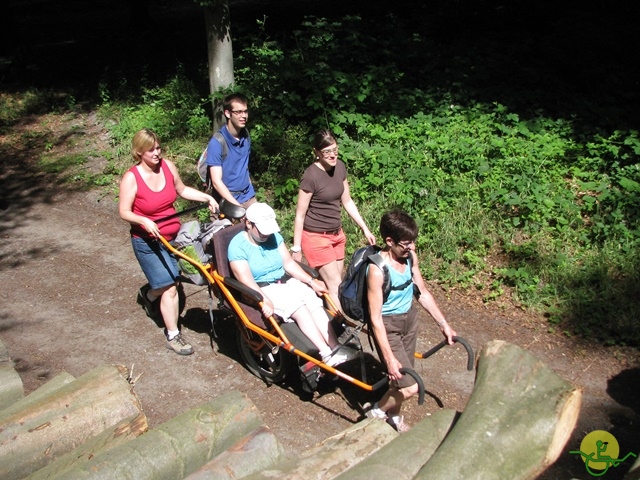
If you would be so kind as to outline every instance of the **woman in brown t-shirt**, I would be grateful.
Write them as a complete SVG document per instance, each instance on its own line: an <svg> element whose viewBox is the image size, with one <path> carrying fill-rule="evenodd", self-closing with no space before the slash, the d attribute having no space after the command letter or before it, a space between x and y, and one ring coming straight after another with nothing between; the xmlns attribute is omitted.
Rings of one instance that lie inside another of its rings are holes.
<svg viewBox="0 0 640 480"><path fill-rule="evenodd" d="M338 157L338 147L333 133L328 130L322 130L316 133L313 143L315 162L306 169L301 180L295 219L293 244L291 251L295 260L300 261L303 253L311 267L318 269L333 301L339 309L338 288L341 281L344 262L346 238L341 226L341 205L360 228L371 245L375 244L375 237L367 227L350 195L345 164Z"/></svg>

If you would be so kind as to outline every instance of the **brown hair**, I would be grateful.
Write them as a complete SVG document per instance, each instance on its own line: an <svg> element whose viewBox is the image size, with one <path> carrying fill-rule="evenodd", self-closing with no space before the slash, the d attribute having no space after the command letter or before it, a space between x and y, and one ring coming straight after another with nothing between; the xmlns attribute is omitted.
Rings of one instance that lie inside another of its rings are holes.
<svg viewBox="0 0 640 480"><path fill-rule="evenodd" d="M313 142L313 148L319 151L326 147L337 143L336 139L334 135L331 131L327 129L323 129L316 132Z"/></svg>
<svg viewBox="0 0 640 480"><path fill-rule="evenodd" d="M391 238L394 242L407 241L414 241L418 235L418 228L417 224L413 218L405 212L400 210L394 210L387 212L382 216L380 224L380 232L382 239Z"/></svg>
<svg viewBox="0 0 640 480"><path fill-rule="evenodd" d="M248 101L247 97L242 94L238 93L234 93L227 96L223 99L223 111L232 111L232 102L236 102L241 103L248 106Z"/></svg>

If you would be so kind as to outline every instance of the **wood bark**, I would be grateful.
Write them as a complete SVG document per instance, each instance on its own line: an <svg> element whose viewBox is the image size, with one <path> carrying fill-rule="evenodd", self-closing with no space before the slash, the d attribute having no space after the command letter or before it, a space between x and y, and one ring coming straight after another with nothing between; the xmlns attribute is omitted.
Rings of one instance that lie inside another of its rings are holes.
<svg viewBox="0 0 640 480"><path fill-rule="evenodd" d="M283 458L284 450L273 434L266 426L262 426L250 433L228 449L187 477L183 480L207 480L211 479L222 480L235 480L270 467Z"/></svg>
<svg viewBox="0 0 640 480"><path fill-rule="evenodd" d="M475 386L464 412L452 430L428 462L416 475L416 479L461 479L477 478L501 480L507 478L514 480L535 478L563 452L567 441L577 421L581 399L581 392L562 379L531 354L520 348L502 341L492 341L487 344L480 353Z"/></svg>
<svg viewBox="0 0 640 480"><path fill-rule="evenodd" d="M216 0L209 6L204 6L208 54L209 86L212 97L213 115L213 132L217 131L224 124L221 101L217 100L214 95L221 89L225 89L233 85L234 81L233 59L230 12L227 0Z"/></svg>
<svg viewBox="0 0 640 480"><path fill-rule="evenodd" d="M0 410L8 407L24 397L24 390L22 381L18 373L15 371L13 361L9 356L4 344L0 341Z"/></svg>
<svg viewBox="0 0 640 480"><path fill-rule="evenodd" d="M338 434L327 439L320 444L304 452L295 458L285 460L262 472L244 477L244 480L259 480L275 478L293 480L332 479L369 456L374 454L382 447L398 437L397 432L385 422L374 419L369 419L358 423Z"/></svg>
<svg viewBox="0 0 640 480"><path fill-rule="evenodd" d="M28 480L49 480L55 478L66 478L66 472L72 468L77 468L99 454L103 454L116 447L124 444L132 439L137 437L148 430L148 424L145 414L139 414L136 418L124 420L115 426L107 429L96 436L88 440L77 448L27 477Z"/></svg>
<svg viewBox="0 0 640 480"><path fill-rule="evenodd" d="M454 410L441 410L427 417L411 428L409 432L404 433L336 478L340 480L368 480L379 478L398 480L411 480L434 453L452 427L459 414Z"/></svg>
<svg viewBox="0 0 640 480"><path fill-rule="evenodd" d="M22 410L0 417L0 456L3 460L0 464L0 479L22 478L45 466L54 460L71 451L95 435L127 418L133 419L142 412L140 402L125 377L127 372L126 368L121 366L103 366L93 370L36 401Z"/></svg>
<svg viewBox="0 0 640 480"><path fill-rule="evenodd" d="M192 473L217 455L234 445L238 440L263 424L259 412L247 397L238 392L231 392L177 416L167 422L128 442L104 453L100 453L83 464L65 471L61 475L53 478L60 480L91 479L127 480L132 479L140 480L164 478L181 479Z"/></svg>
<svg viewBox="0 0 640 480"><path fill-rule="evenodd" d="M25 409L39 401L42 398L50 394L54 391L75 380L75 378L70 374L66 372L62 372L31 393L8 407L0 411L0 418L12 415L21 410Z"/></svg>
<svg viewBox="0 0 640 480"><path fill-rule="evenodd" d="M640 480L640 452L637 452L637 455L636 460L629 470L625 476L623 480Z"/></svg>

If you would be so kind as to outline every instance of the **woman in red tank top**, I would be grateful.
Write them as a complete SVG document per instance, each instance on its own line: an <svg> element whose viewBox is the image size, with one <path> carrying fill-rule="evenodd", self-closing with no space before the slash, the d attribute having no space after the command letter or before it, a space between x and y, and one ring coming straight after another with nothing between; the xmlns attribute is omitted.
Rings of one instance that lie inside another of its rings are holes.
<svg viewBox="0 0 640 480"><path fill-rule="evenodd" d="M167 332L167 348L181 355L193 354L193 348L184 339L180 333L178 325L179 313L179 301L177 287L177 280L179 273L176 259L157 239L161 234L168 240L174 239L180 227L178 217L156 224L156 220L176 212L173 204L178 195L188 200L209 203L210 211L215 212L218 207L217 202L208 194L184 185L174 164L161 156L161 148L158 136L150 129L142 129L135 134L132 141L132 156L137 163L125 173L120 183L119 202L119 211L120 217L131 224L130 234L134 253L148 281L138 292L138 301L146 311L147 315L155 319L162 318Z"/></svg>

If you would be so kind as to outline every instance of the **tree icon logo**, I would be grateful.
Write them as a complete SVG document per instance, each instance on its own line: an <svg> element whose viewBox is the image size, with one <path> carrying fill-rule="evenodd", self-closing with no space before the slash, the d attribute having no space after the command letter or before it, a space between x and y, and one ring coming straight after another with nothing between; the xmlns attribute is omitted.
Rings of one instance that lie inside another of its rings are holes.
<svg viewBox="0 0 640 480"><path fill-rule="evenodd" d="M601 476L605 474L611 466L616 467L625 461L629 456L636 457L634 453L630 452L621 459L618 459L620 451L618 440L611 433L601 430L597 430L591 432L585 436L581 443L579 451L571 451L568 453L581 455L583 462L588 473L593 476Z"/></svg>

